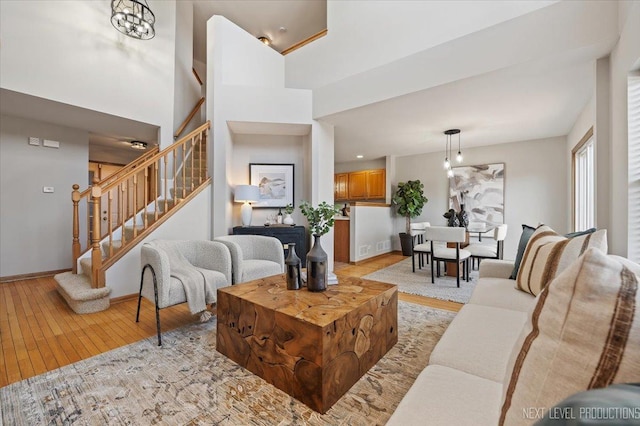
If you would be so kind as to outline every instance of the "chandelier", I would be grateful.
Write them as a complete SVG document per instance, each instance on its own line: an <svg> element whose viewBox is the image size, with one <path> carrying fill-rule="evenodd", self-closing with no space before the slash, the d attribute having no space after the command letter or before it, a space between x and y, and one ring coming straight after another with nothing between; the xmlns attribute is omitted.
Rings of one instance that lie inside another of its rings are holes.
<svg viewBox="0 0 640 426"><path fill-rule="evenodd" d="M133 38L145 40L149 40L155 36L154 23L155 25L155 17L153 13L150 9L146 0L112 0L111 3L112 12L111 23L117 30L126 35Z"/></svg>
<svg viewBox="0 0 640 426"><path fill-rule="evenodd" d="M458 134L458 151L456 156L456 160L458 163L462 162L463 158L461 151L460 133L461 133L460 129L450 129L443 132L446 136L445 155L444 167L447 172L447 177L453 177L453 172L451 168L451 163L450 158L452 158L451 154L452 146L452 136Z"/></svg>

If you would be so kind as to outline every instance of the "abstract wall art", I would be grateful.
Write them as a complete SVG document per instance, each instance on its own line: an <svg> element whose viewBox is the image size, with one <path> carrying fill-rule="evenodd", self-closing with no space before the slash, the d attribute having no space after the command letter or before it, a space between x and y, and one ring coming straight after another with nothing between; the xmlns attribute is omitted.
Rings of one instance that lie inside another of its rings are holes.
<svg viewBox="0 0 640 426"><path fill-rule="evenodd" d="M459 167L452 168L453 176L449 178L449 207L459 211L460 205L464 204L469 217L470 224L475 225L497 226L504 223L504 199L505 163L495 163L491 164Z"/></svg>

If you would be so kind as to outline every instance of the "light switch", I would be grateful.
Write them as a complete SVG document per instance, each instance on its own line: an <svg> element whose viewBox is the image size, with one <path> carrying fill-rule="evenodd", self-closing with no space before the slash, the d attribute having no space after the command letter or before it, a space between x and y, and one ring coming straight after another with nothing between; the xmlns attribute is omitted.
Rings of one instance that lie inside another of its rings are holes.
<svg viewBox="0 0 640 426"><path fill-rule="evenodd" d="M47 186L43 187L43 193L54 193L54 187L45 187Z"/></svg>
<svg viewBox="0 0 640 426"><path fill-rule="evenodd" d="M36 137L29 137L28 140L29 145L39 146L40 144L40 139Z"/></svg>
<svg viewBox="0 0 640 426"><path fill-rule="evenodd" d="M51 140L44 139L43 142L43 146L53 148L59 148L60 144L60 142Z"/></svg>

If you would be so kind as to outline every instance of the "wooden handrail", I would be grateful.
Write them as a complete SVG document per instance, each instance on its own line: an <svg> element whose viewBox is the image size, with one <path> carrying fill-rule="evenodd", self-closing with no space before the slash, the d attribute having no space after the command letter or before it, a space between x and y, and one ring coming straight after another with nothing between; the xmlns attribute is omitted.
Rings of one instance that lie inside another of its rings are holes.
<svg viewBox="0 0 640 426"><path fill-rule="evenodd" d="M109 181L118 177L126 173L135 168L137 168L140 163L144 161L149 157L154 155L160 151L157 145L144 154L138 157L131 162L124 166L116 172L98 181L97 185L102 185ZM90 187L84 191L80 193L80 198L87 197L91 189Z"/></svg>
<svg viewBox="0 0 640 426"><path fill-rule="evenodd" d="M120 257L141 239L143 235L148 235L163 219L168 213L188 199L206 183L211 182L207 172L206 147L210 123L208 121L165 149L148 153L124 167L116 174L101 182L94 178L93 185L87 190L80 194L78 184L73 185L72 197L73 207L73 231L72 254L74 262L73 270L77 273L77 261L82 255L81 231L87 237L86 252L91 250L91 287L103 287L105 283L105 270L115 261L115 257ZM81 230L80 211L86 211L86 220ZM164 180L164 199L160 200L159 188ZM78 206L84 197L87 205ZM168 181L172 182L170 194ZM162 168L164 171L163 176L159 173ZM176 163L180 163L179 170ZM102 249L104 245L104 258Z"/></svg>
<svg viewBox="0 0 640 426"><path fill-rule="evenodd" d="M283 50L281 53L282 55L286 55L320 38L325 36L329 30L325 29L321 31L297 43L296 43L288 48Z"/></svg>
<svg viewBox="0 0 640 426"><path fill-rule="evenodd" d="M141 170L151 165L167 155L175 151L191 140L192 137L202 132L210 126L210 122L208 121L168 147L149 158L139 165L136 169ZM107 191L130 178L132 174L126 174L111 182L102 188L103 192ZM175 160L174 162L174 168L175 166Z"/></svg>
<svg viewBox="0 0 640 426"><path fill-rule="evenodd" d="M174 139L177 139L187 126L199 110L203 103L204 103L205 99L206 98L202 97L198 101L187 117L183 122L174 135Z"/></svg>
<svg viewBox="0 0 640 426"><path fill-rule="evenodd" d="M203 82L198 73L195 69L196 68L192 67L192 71L197 80L201 87L203 84Z"/></svg>

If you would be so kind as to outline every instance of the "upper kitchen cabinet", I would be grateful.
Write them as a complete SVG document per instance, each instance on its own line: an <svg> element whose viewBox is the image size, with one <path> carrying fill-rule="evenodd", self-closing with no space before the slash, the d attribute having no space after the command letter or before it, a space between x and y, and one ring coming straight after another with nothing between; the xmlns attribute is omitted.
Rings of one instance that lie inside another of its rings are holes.
<svg viewBox="0 0 640 426"><path fill-rule="evenodd" d="M386 175L384 169L375 169L371 170L364 170L354 172L335 174L335 201L350 200L363 200L384 199L386 196Z"/></svg>
<svg viewBox="0 0 640 426"><path fill-rule="evenodd" d="M345 200L348 198L348 194L349 174L347 173L340 173L335 175L335 189L334 200Z"/></svg>

